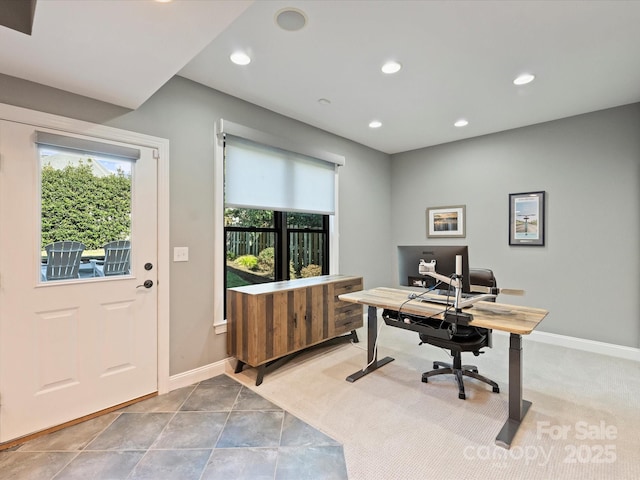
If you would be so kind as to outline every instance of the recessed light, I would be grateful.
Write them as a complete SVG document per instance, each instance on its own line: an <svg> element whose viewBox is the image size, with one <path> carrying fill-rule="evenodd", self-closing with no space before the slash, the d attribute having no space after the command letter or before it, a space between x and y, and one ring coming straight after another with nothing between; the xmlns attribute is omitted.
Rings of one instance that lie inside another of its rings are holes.
<svg viewBox="0 0 640 480"><path fill-rule="evenodd" d="M328 99L324 98L320 98L319 100L318 98L318 103L322 105L330 105L331 103L332 102Z"/></svg>
<svg viewBox="0 0 640 480"><path fill-rule="evenodd" d="M293 8L284 8L276 13L276 22L281 29L288 31L297 31L301 29L306 25L307 19L305 14L301 10Z"/></svg>
<svg viewBox="0 0 640 480"><path fill-rule="evenodd" d="M389 61L384 64L381 68L382 72L386 74L390 74L397 73L402 67L402 66L399 62L393 61Z"/></svg>
<svg viewBox="0 0 640 480"><path fill-rule="evenodd" d="M236 52L230 55L230 59L234 64L241 65L247 65L251 62L251 58L246 54L242 52Z"/></svg>
<svg viewBox="0 0 640 480"><path fill-rule="evenodd" d="M383 125L382 124L381 122L376 120L377 121L372 121L369 123L369 127L373 129L379 128Z"/></svg>
<svg viewBox="0 0 640 480"><path fill-rule="evenodd" d="M535 75L529 73L525 73L520 75L512 81L516 85L523 85L527 84L531 82L535 79Z"/></svg>
<svg viewBox="0 0 640 480"><path fill-rule="evenodd" d="M454 124L455 127L464 127L468 125L468 120L464 119L458 119Z"/></svg>

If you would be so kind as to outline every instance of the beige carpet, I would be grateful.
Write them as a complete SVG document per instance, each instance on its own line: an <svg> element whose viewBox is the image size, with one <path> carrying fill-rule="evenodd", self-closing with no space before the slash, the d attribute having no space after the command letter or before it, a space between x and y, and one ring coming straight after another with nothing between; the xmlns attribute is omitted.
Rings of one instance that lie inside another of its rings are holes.
<svg viewBox="0 0 640 480"><path fill-rule="evenodd" d="M366 331L359 331L360 343L356 346L346 344L322 349L301 355L280 369L266 376L263 385L255 387L256 369L249 369L235 375L229 363L228 374L293 414L343 443L349 476L351 480L500 479L640 479L640 363L543 344L524 338L524 398L533 402L509 451L496 446L494 441L508 415L508 336L494 334L494 347L479 357L463 354L463 363L477 364L481 373L499 382L501 394L492 393L490 387L472 379L464 381L468 400L459 400L453 376L441 376L431 379L428 384L421 383L421 372L431 369L432 360L448 360L448 353L431 346L418 346L417 334L383 325L380 334L378 359L390 355L396 360L352 384L344 379L366 364Z"/></svg>

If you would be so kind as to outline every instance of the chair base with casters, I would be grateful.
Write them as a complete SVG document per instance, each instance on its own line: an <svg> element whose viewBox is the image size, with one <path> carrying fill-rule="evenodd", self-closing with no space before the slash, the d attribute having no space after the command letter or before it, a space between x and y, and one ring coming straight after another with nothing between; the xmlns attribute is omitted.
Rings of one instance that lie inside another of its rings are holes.
<svg viewBox="0 0 640 480"><path fill-rule="evenodd" d="M436 336L429 331L419 333L421 342L450 350L453 360L451 364L437 361L433 362L433 370L426 372L422 374L422 382L427 383L429 378L437 375L450 374L454 375L458 386L458 397L466 400L463 377L474 378L491 386L494 393L499 393L499 387L497 383L478 373L478 368L473 365L462 365L461 352L471 352L476 356L480 355L482 347L492 347L492 330L467 326L456 325L455 330L451 327L442 330L449 332L446 336L439 332ZM471 291L480 291L487 287L497 293L497 283L492 270L486 269L471 268L469 271L471 287ZM484 287L474 290L474 286Z"/></svg>
<svg viewBox="0 0 640 480"><path fill-rule="evenodd" d="M497 383L478 373L478 368L473 365L463 365L461 358L462 350L452 350L453 363L448 363L437 361L433 361L433 370L426 372L422 374L422 382L427 383L429 378L434 376L448 374L454 374L457 382L459 391L458 396L459 399L466 399L463 377L465 376L477 379L491 386L494 393L499 393L500 391ZM472 349L476 345L478 349L486 346L486 336L481 334L481 338L468 342L465 346ZM444 345L447 341L445 340L429 338L429 344L448 348ZM472 351L476 356L483 352L476 350L463 350L466 351ZM423 341L423 335L419 335ZM462 342L456 342L458 346Z"/></svg>
<svg viewBox="0 0 640 480"><path fill-rule="evenodd" d="M491 330L470 326L456 325L454 330L453 326L443 320L401 313L386 309L382 312L382 317L386 324L395 327L413 331L418 333L422 344L427 344L442 348L450 351L453 358L453 364L437 361L433 362L433 371L422 373L422 382L428 383L428 378L436 375L451 374L455 375L459 389L459 399L466 399L463 381L464 376L471 377L489 384L495 393L499 393L499 387L497 383L479 374L477 366L469 365L462 365L461 352L471 352L477 356L483 353L480 349L491 346Z"/></svg>

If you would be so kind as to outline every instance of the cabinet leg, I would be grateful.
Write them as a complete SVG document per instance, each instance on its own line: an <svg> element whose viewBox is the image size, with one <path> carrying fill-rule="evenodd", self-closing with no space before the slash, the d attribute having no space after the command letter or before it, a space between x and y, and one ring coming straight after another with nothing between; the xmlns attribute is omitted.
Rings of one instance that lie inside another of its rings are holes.
<svg viewBox="0 0 640 480"><path fill-rule="evenodd" d="M234 372L236 374L240 373L243 369L245 364L243 361L238 360Z"/></svg>
<svg viewBox="0 0 640 480"><path fill-rule="evenodd" d="M267 365L263 364L258 367L258 371L256 381L256 386L259 386L263 381L263 380Z"/></svg>
<svg viewBox="0 0 640 480"><path fill-rule="evenodd" d="M358 338L356 330L352 330L351 333L351 339L353 342L354 343L359 343L359 338Z"/></svg>

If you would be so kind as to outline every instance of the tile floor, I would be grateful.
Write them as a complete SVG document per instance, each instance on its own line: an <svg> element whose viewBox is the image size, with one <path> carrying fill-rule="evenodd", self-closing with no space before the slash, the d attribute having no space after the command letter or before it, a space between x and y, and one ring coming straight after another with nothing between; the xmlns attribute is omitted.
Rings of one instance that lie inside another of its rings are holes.
<svg viewBox="0 0 640 480"><path fill-rule="evenodd" d="M221 375L195 385L176 390L97 418L30 441L7 451L0 452L0 480L7 480L138 480L142 479L165 480L257 480L348 479L342 445L253 392L226 375Z"/></svg>

